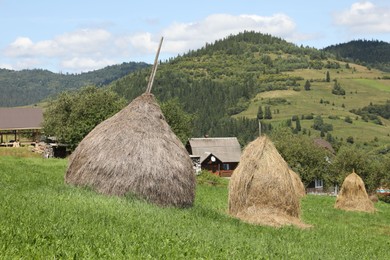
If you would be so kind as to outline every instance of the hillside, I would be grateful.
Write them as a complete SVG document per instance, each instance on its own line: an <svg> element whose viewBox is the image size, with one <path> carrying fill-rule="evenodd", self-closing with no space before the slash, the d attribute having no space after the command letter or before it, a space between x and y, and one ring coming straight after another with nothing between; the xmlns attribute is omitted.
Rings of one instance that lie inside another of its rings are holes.
<svg viewBox="0 0 390 260"><path fill-rule="evenodd" d="M131 62L110 66L99 70L78 74L66 74L54 73L47 70L43 70L39 69L16 71L4 69L0 69L0 90L3 98L0 99L0 107L7 107L27 105L33 104L41 101L46 98L67 90L78 89L83 86L90 85L104 86L119 78L120 78L135 70L149 66L148 64Z"/></svg>
<svg viewBox="0 0 390 260"><path fill-rule="evenodd" d="M357 63L363 65L368 66L379 69L385 71L390 72L390 43L385 42L376 40L355 40L347 43L338 44L329 46L323 49L324 51L331 52L339 58L345 61Z"/></svg>
<svg viewBox="0 0 390 260"><path fill-rule="evenodd" d="M233 35L197 50L175 58L159 66L153 91L161 102L177 97L188 112L196 114L197 119L194 125L194 136L238 136L242 145L251 140L258 134L258 123L256 119L259 105L264 109L269 106L273 119L263 120L263 132L286 122L293 116L311 115L311 120L301 120L306 133L319 136L321 132L311 128L315 115L321 115L325 122L333 118L333 130L325 132L343 141L352 136L356 142L368 142L374 140L378 142L390 143L389 131L390 124L387 119L381 119L382 126L370 121L359 120L360 116L353 114L348 110L362 108L370 104L384 104L390 97L390 80L385 80L390 75L376 70L372 70L360 65L338 61L331 53L307 47L299 47L282 39L255 32L246 32ZM130 100L144 91L147 81L149 70L141 70L117 81L110 85L112 89ZM342 96L331 94L335 79L347 93ZM352 117L354 122L347 125L343 124L346 115ZM307 80L312 84L311 91L304 91L304 85ZM330 74L329 82L325 81L327 70Z"/></svg>

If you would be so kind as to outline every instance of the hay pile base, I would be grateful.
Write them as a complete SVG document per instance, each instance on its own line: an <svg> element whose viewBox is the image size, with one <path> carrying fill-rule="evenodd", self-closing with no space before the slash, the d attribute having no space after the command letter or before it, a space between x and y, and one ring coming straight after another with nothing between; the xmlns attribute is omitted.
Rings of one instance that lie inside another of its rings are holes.
<svg viewBox="0 0 390 260"><path fill-rule="evenodd" d="M161 206L171 206L184 207L191 206L194 202L196 181L192 166L192 162L184 146L172 131L166 121L158 104L152 94L144 94L131 102L128 106L94 128L80 143L71 156L65 178L65 183L81 186L88 186L103 194L114 195L124 195L129 193Z"/></svg>
<svg viewBox="0 0 390 260"><path fill-rule="evenodd" d="M294 188L292 178L287 164L272 143L266 136L257 138L246 147L241 156L240 163L232 175L229 185L229 214L242 220L249 223L279 227L285 225L295 225L299 227L310 227L299 220L300 212L300 200Z"/></svg>
<svg viewBox="0 0 390 260"><path fill-rule="evenodd" d="M294 188L299 198L306 196L306 192L304 184L303 184L299 175L291 169L289 169L289 174L290 172L293 183Z"/></svg>
<svg viewBox="0 0 390 260"><path fill-rule="evenodd" d="M373 202L369 198L367 193L365 187L363 180L354 172L346 177L343 183L339 194L336 199L335 208L342 209L342 210L351 211L374 212L375 208Z"/></svg>

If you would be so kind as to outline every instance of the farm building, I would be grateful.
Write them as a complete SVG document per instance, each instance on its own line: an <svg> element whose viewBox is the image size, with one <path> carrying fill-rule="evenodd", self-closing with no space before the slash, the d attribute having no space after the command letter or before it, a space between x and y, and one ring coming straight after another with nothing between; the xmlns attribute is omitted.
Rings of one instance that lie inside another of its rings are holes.
<svg viewBox="0 0 390 260"><path fill-rule="evenodd" d="M306 187L308 193L316 193L314 194L321 193L333 193L337 194L338 190L338 185L334 186L332 183L330 186L328 182L328 188L326 191L325 186L324 180L320 178L316 178ZM313 141L316 146L326 150L327 152L328 150L328 156L324 159L329 163L331 163L331 159L330 157L335 154L335 151L332 146L329 142L323 139L319 138L315 138Z"/></svg>
<svg viewBox="0 0 390 260"><path fill-rule="evenodd" d="M22 135L26 136L27 135L31 137L28 139L34 142L38 141L42 127L41 125L43 121L43 112L41 108L33 108L31 107L21 108L0 108L0 142L2 146L9 146L21 139Z"/></svg>
<svg viewBox="0 0 390 260"><path fill-rule="evenodd" d="M208 170L219 176L224 177L230 177L232 173L237 166L239 162L241 154L241 148L239 143L236 137L222 137L218 138L193 138L189 139L186 145L187 150L193 160L196 159L200 165L201 169Z"/></svg>

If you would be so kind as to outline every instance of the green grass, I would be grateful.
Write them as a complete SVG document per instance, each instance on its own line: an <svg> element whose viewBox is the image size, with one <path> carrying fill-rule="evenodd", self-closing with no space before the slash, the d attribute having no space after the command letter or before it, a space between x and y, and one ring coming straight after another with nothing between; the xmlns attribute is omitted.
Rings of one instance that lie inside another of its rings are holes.
<svg viewBox="0 0 390 260"><path fill-rule="evenodd" d="M23 157L36 157L34 158L42 157L42 155L38 153L34 153L30 147L20 147L16 148L12 147L0 147L0 156L4 156Z"/></svg>
<svg viewBox="0 0 390 260"><path fill-rule="evenodd" d="M390 205L381 202L375 205L378 211L374 214L347 212L334 209L335 197L307 196L302 202L302 218L305 223L313 224L313 228L304 230L293 227L275 228L250 225L227 216L227 193L226 181L216 186L201 184L197 186L196 201L194 207L187 209L161 208L130 197L123 198L102 196L90 190L71 187L64 184L64 177L67 161L52 159L0 157L0 259L70 259L143 259L147 258L158 259L341 259L390 259Z"/></svg>
<svg viewBox="0 0 390 260"><path fill-rule="evenodd" d="M333 95L331 91L335 82L324 82L320 81L325 77L326 70L310 70L308 69L296 70L287 74L304 77L304 80L299 82L302 89L301 91L287 90L281 90L259 93L256 97L252 99L248 109L237 115L237 117L244 116L250 118L256 118L259 105L266 106L268 101L277 98L284 98L288 102L271 105L273 120L263 120L277 124L291 118L294 114L298 116L312 114L322 116L326 122L334 124L334 129L331 133L333 136L345 139L351 135L357 142L362 143L371 142L375 137L379 139L379 143L384 144L390 144L390 120L382 119L383 125L378 125L371 122L363 122L359 116L359 121L355 121L356 115L350 112L351 109L363 108L371 103L376 104L384 104L386 100L390 100L390 80L380 80L384 73L374 70L369 70L364 67L356 65L358 70L354 72L346 69L330 70L331 80L336 79L346 91L346 96ZM301 121L302 127L311 130L312 134L319 136L319 132L311 129L312 121ZM307 79L313 79L310 91L304 91L303 87ZM348 116L354 120L354 124L346 124L343 119ZM338 116L340 120L328 120L328 116ZM323 103L319 102L323 99Z"/></svg>

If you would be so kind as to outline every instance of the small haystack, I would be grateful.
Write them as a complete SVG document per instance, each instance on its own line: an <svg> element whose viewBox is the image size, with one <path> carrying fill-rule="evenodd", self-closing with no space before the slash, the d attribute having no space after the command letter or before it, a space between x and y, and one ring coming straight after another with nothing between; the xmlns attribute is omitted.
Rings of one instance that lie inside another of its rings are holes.
<svg viewBox="0 0 390 260"><path fill-rule="evenodd" d="M293 182L293 186L299 198L305 197L306 196L306 192L305 187L301 180L300 176L290 168L289 167L289 172L291 175L291 177Z"/></svg>
<svg viewBox="0 0 390 260"><path fill-rule="evenodd" d="M375 208L373 202L369 198L367 193L365 187L363 180L353 171L351 174L346 177L342 185L341 190L339 194L336 199L335 208L342 209L348 211L353 211L374 212Z"/></svg>
<svg viewBox="0 0 390 260"><path fill-rule="evenodd" d="M129 193L161 206L168 206L185 207L190 206L194 203L196 181L192 166L192 162L184 146L173 132L167 123L160 108L151 92L152 86L158 63L158 57L163 39L162 37L149 80L146 92L134 100L126 107L110 118L104 121L94 128L80 143L71 156L65 178L65 183L81 186L88 186L103 194L114 195L124 195Z"/></svg>
<svg viewBox="0 0 390 260"><path fill-rule="evenodd" d="M262 136L253 141L246 147L241 156L240 163L232 175L229 186L229 214L250 223L264 225L274 226L278 227L292 224L301 227L308 227L300 221L300 200L294 188L293 181L287 164L278 152L274 145L266 136Z"/></svg>

